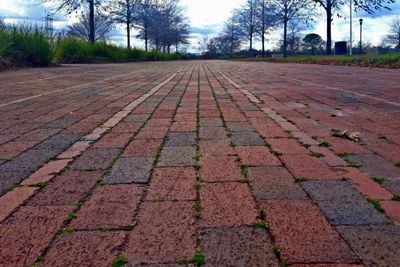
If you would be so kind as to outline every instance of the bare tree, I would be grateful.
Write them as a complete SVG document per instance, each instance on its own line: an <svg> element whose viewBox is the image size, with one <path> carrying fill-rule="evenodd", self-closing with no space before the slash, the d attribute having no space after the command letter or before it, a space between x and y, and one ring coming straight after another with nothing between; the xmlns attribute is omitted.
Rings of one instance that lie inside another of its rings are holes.
<svg viewBox="0 0 400 267"><path fill-rule="evenodd" d="M232 16L225 22L222 34L220 37L228 46L229 50L228 50L230 54L232 54L240 48L244 41L245 41L246 37L240 29L240 25L235 16Z"/></svg>
<svg viewBox="0 0 400 267"><path fill-rule="evenodd" d="M130 37L131 29L135 24L137 19L137 15L139 0L114 0L109 5L104 8L111 18L114 23L125 25L126 29L127 43L128 50L131 46L131 42Z"/></svg>
<svg viewBox="0 0 400 267"><path fill-rule="evenodd" d="M262 47L262 56L265 57L265 37L269 30L270 31L276 24L277 20L273 9L275 8L266 0L256 0L256 28L255 30L261 39Z"/></svg>
<svg viewBox="0 0 400 267"><path fill-rule="evenodd" d="M184 10L180 5L180 1L176 0L164 0L162 1L152 2L150 6L146 7L142 4L139 25L140 33L138 37L145 40L145 45L147 50L149 43L153 45L155 49L170 53L172 46L175 46L175 50L178 50L180 44L188 44L188 40L190 31L189 25L187 19L184 15ZM146 13L150 16L145 17L145 11L147 9Z"/></svg>
<svg viewBox="0 0 400 267"><path fill-rule="evenodd" d="M58 6L57 10L67 12L65 13L70 14L77 11L83 8L88 8L89 10L89 23L90 37L89 39L91 43L94 43L96 38L95 37L95 6L99 6L100 5L102 1L100 0L44 0L42 1L47 2L55 4Z"/></svg>
<svg viewBox="0 0 400 267"><path fill-rule="evenodd" d="M140 0L139 3L137 13L137 22L135 26L140 32L138 36L139 38L144 40L145 42L145 50L148 51L149 37L149 32L151 25L153 16L155 13L156 7L155 9L156 3L154 0Z"/></svg>
<svg viewBox="0 0 400 267"><path fill-rule="evenodd" d="M67 26L67 36L70 36L78 38L89 41L91 37L90 26L90 15L87 13L83 13L80 17L78 22L71 25ZM106 17L96 13L94 20L95 36L95 41L104 41L109 39L112 28L112 22Z"/></svg>
<svg viewBox="0 0 400 267"><path fill-rule="evenodd" d="M234 12L235 20L239 21L239 26L243 33L245 35L249 42L249 51L251 52L253 49L253 43L255 35L256 25L256 0L246 0L246 1L241 8L235 10Z"/></svg>
<svg viewBox="0 0 400 267"><path fill-rule="evenodd" d="M326 14L327 29L326 50L326 54L332 54L332 25L333 17L335 14L340 17L343 16L341 9L343 5L345 5L346 1L340 0L312 0L321 6L325 10ZM371 14L378 10L383 8L388 9L387 5L395 2L395 0L354 0L354 10L356 11L363 10Z"/></svg>
<svg viewBox="0 0 400 267"><path fill-rule="evenodd" d="M390 25L389 33L385 36L384 41L385 43L395 47L396 49L400 49L400 17L396 17L398 18L394 18Z"/></svg>
<svg viewBox="0 0 400 267"><path fill-rule="evenodd" d="M277 18L283 25L284 30L283 39L283 48L282 46L284 57L288 56L287 55L287 41L288 27L288 23L292 22L301 24L302 23L307 23L311 20L312 10L312 6L308 0L271 0L273 5L273 9Z"/></svg>

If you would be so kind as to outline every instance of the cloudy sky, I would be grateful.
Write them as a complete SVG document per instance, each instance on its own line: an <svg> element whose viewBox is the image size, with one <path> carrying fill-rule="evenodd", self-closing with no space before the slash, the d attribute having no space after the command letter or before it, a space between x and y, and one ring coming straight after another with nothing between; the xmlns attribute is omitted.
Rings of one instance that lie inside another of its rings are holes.
<svg viewBox="0 0 400 267"><path fill-rule="evenodd" d="M217 34L220 30L223 23L230 15L232 10L240 6L246 0L181 0L182 5L186 7L187 15L190 19L192 30L191 46L190 51L196 51L198 40L205 36L211 37ZM353 20L354 24L353 31L355 35L355 40L358 40L359 25L358 21L361 16L364 20L364 29L363 41L378 45L388 30L390 22L397 16L400 16L400 0L396 0L396 3L392 5L392 11L383 10L371 15L367 14L363 12L356 14ZM15 22L28 21L42 25L44 19L45 11L52 7L42 4L41 0L0 0L0 16L7 22ZM333 25L333 40L349 40L349 19L340 18L342 19L335 18ZM306 33L315 32L326 38L326 23L322 11L320 16L316 18L316 22L314 26L304 32ZM55 18L54 27L58 30L62 29L69 23L74 21L74 17L66 17L61 14L56 14ZM117 43L125 44L125 38L123 29L119 30L117 29L112 40ZM277 30L271 37L267 47L273 48L281 35L281 31ZM139 47L143 46L142 41L138 40L133 43ZM347 14L348 9L344 8L344 13Z"/></svg>

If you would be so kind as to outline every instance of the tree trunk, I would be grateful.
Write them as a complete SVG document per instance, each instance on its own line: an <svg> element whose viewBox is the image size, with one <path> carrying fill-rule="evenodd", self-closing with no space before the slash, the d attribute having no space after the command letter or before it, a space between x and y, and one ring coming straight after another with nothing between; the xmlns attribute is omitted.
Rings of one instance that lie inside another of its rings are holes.
<svg viewBox="0 0 400 267"><path fill-rule="evenodd" d="M127 48L129 49L131 48L130 39L130 22L127 22Z"/></svg>
<svg viewBox="0 0 400 267"><path fill-rule="evenodd" d="M284 20L284 31L283 46L283 56L286 57L287 57L287 26L288 22L286 18Z"/></svg>
<svg viewBox="0 0 400 267"><path fill-rule="evenodd" d="M327 55L331 55L332 53L332 31L331 27L332 19L332 7L329 2L328 2L326 10L327 16L327 38L326 49L326 53Z"/></svg>
<svg viewBox="0 0 400 267"><path fill-rule="evenodd" d="M262 4L263 5L262 8L262 34L261 32L262 36L262 56L264 59L265 55L265 26L266 28L265 23L265 1L263 1Z"/></svg>
<svg viewBox="0 0 400 267"><path fill-rule="evenodd" d="M89 12L90 34L89 38L91 43L94 44L95 42L95 30L94 13L94 0L89 0Z"/></svg>
<svg viewBox="0 0 400 267"><path fill-rule="evenodd" d="M131 13L130 4L129 0L126 0L127 8L127 15L126 13L127 17L126 23L127 37L127 47L129 50L131 46L130 41L130 29L131 19L130 15Z"/></svg>
<svg viewBox="0 0 400 267"><path fill-rule="evenodd" d="M147 26L145 26L146 28L144 30L145 47L145 51L148 52L148 37Z"/></svg>

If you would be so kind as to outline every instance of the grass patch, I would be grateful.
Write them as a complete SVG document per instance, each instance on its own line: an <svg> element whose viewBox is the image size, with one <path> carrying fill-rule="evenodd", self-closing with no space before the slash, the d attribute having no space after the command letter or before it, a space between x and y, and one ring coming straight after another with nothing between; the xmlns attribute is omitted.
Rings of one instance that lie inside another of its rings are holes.
<svg viewBox="0 0 400 267"><path fill-rule="evenodd" d="M309 180L308 178L304 177L298 177L300 178L296 178L295 181L297 183L305 182Z"/></svg>
<svg viewBox="0 0 400 267"><path fill-rule="evenodd" d="M342 158L347 162L347 163L349 167L353 167L358 168L362 167L362 165L349 159L345 157Z"/></svg>
<svg viewBox="0 0 400 267"><path fill-rule="evenodd" d="M62 228L62 229L60 233L61 234L71 233L75 231L74 228L70 227L66 227Z"/></svg>
<svg viewBox="0 0 400 267"><path fill-rule="evenodd" d="M369 198L367 198L368 202L372 204L376 210L378 210L380 212L384 213L384 209L381 206L379 201L375 199Z"/></svg>
<svg viewBox="0 0 400 267"><path fill-rule="evenodd" d="M255 222L252 224L252 227L256 228L265 229L263 230L267 230L269 229L269 225L264 221L260 220Z"/></svg>
<svg viewBox="0 0 400 267"><path fill-rule="evenodd" d="M310 155L311 156L319 158L326 157L321 153L319 153L311 152Z"/></svg>
<svg viewBox="0 0 400 267"><path fill-rule="evenodd" d="M196 266L202 266L200 265L204 264L204 256L201 250L197 249L190 262Z"/></svg>
<svg viewBox="0 0 400 267"><path fill-rule="evenodd" d="M49 184L49 182L40 182L38 183L32 186L36 187L39 187L41 189L47 187Z"/></svg>
<svg viewBox="0 0 400 267"><path fill-rule="evenodd" d="M239 59L237 60L252 61L264 61L282 63L296 63L309 64L332 65L357 66L366 67L398 68L400 68L400 53L389 53L391 54L379 55L334 55L330 56L326 55L302 55L284 58L253 58Z"/></svg>
<svg viewBox="0 0 400 267"><path fill-rule="evenodd" d="M245 178L246 179L241 179L237 182L244 184L249 184L250 180L249 182L249 179Z"/></svg>
<svg viewBox="0 0 400 267"><path fill-rule="evenodd" d="M108 232L112 231L112 228L111 228L107 226L102 226L97 229L101 232Z"/></svg>
<svg viewBox="0 0 400 267"><path fill-rule="evenodd" d="M200 190L203 186L204 185L200 182L196 182L193 186L195 190Z"/></svg>
<svg viewBox="0 0 400 267"><path fill-rule="evenodd" d="M395 201L400 201L400 195L396 195L392 197L392 200Z"/></svg>
<svg viewBox="0 0 400 267"><path fill-rule="evenodd" d="M128 263L126 259L121 255L117 257L112 261L112 265L110 266L115 267L121 267Z"/></svg>
<svg viewBox="0 0 400 267"><path fill-rule="evenodd" d="M71 212L71 214L70 212L67 218L67 222L68 220L69 222L77 218L77 216L75 212Z"/></svg>
<svg viewBox="0 0 400 267"><path fill-rule="evenodd" d="M200 218L201 214L201 206L200 202L197 201L193 206L193 208L195 212L195 216L198 218Z"/></svg>
<svg viewBox="0 0 400 267"><path fill-rule="evenodd" d="M276 156L280 156L283 154L281 152L277 151L273 151L272 153Z"/></svg>
<svg viewBox="0 0 400 267"><path fill-rule="evenodd" d="M323 147L327 147L327 148L331 147L331 144L324 140L321 140L318 145L319 146Z"/></svg>
<svg viewBox="0 0 400 267"><path fill-rule="evenodd" d="M383 177L372 177L373 180L380 185L381 185L385 182L385 178Z"/></svg>

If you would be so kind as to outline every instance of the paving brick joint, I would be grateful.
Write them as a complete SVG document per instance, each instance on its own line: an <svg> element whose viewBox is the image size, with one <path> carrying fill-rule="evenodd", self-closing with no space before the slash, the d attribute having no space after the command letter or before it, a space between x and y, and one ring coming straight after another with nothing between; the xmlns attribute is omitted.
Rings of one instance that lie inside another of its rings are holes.
<svg viewBox="0 0 400 267"><path fill-rule="evenodd" d="M343 67L218 61L182 61L172 62L69 66L65 68L20 70L0 74L0 266L111 266L123 261L129 266L353 266L400 266L400 100L396 70ZM358 133L360 141L334 134L337 130ZM37 79L36 75L45 75L47 79Z"/></svg>

